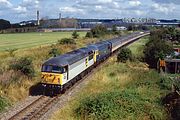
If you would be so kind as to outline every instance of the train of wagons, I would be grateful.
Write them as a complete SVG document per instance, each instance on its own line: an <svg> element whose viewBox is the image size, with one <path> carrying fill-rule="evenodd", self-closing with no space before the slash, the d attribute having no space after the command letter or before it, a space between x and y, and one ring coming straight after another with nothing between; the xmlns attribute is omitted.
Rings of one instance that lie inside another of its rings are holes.
<svg viewBox="0 0 180 120"><path fill-rule="evenodd" d="M86 75L95 67L100 63L105 60L113 53L123 46L140 38L149 34L148 30L147 32L135 32L130 34L130 35L118 37L110 40L103 41L93 44L87 46L79 49L74 50L65 54L52 58L51 58L43 63L41 71L42 72L41 79L42 77L41 87L42 85L45 92L50 91L58 94L62 92L71 86Z"/></svg>

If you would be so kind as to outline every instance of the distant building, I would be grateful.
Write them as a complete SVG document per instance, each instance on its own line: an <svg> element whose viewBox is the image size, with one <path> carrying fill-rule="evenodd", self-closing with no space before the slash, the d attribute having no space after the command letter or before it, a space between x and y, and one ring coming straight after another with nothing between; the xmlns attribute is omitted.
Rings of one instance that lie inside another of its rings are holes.
<svg viewBox="0 0 180 120"><path fill-rule="evenodd" d="M160 60L159 63L159 67L157 68L162 69L167 73L179 74L180 72L180 59L177 58L180 57L180 48L176 48L174 49L175 51L175 55L174 53L175 57L173 58L170 56L166 58L164 59L166 60Z"/></svg>
<svg viewBox="0 0 180 120"><path fill-rule="evenodd" d="M119 26L115 27L118 29L116 30L127 30L127 27L122 26L118 27Z"/></svg>

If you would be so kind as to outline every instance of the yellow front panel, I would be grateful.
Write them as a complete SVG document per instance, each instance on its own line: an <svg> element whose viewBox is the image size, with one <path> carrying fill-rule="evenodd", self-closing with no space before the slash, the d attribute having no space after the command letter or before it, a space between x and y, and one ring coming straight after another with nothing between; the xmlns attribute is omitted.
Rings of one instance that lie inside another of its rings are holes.
<svg viewBox="0 0 180 120"><path fill-rule="evenodd" d="M51 84L62 85L63 84L62 80L63 78L63 74L51 73L42 72L41 79L42 77L42 83Z"/></svg>
<svg viewBox="0 0 180 120"><path fill-rule="evenodd" d="M94 62L98 61L97 60L98 51L95 51L94 58Z"/></svg>

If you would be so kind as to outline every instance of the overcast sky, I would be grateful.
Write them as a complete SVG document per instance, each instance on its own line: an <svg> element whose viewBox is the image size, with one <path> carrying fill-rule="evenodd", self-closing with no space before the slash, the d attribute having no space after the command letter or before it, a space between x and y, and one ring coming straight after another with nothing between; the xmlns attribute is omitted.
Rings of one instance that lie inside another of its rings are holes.
<svg viewBox="0 0 180 120"><path fill-rule="evenodd" d="M17 22L25 20L29 20L36 19L36 11L39 10L40 12L40 17L58 18L58 15L61 11L63 17L89 18L123 18L127 17L129 18L136 17L134 18L144 17L153 18L174 19L180 19L180 0L0 0L0 19L6 19L12 22Z"/></svg>

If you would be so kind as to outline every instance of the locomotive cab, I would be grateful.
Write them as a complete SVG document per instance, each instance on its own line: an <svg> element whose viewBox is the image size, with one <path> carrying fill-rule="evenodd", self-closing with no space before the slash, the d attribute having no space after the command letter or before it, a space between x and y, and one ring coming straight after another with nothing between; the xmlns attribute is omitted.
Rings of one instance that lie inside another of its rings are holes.
<svg viewBox="0 0 180 120"><path fill-rule="evenodd" d="M67 71L68 67L67 66L63 66L51 65L43 65L42 68L41 72L42 72L41 78L42 80L42 84L45 84L43 85L48 84L49 86L49 84L62 86L65 81L67 81L68 77L67 79L68 75L67 74L68 69Z"/></svg>

